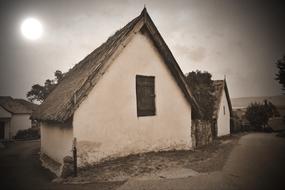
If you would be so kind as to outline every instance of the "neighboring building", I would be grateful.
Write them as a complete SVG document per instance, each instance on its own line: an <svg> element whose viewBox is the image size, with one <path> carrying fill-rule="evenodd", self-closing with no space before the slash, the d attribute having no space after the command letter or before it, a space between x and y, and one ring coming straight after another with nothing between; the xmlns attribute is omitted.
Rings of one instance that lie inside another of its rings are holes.
<svg viewBox="0 0 285 190"><path fill-rule="evenodd" d="M36 109L37 105L34 104L22 99L13 99L12 97L6 96L0 96L0 140L6 140L13 139L19 130L21 130L31 128L32 123L31 122L30 118L32 111Z"/></svg>
<svg viewBox="0 0 285 190"><path fill-rule="evenodd" d="M226 135L229 135L231 131L231 123L232 109L231 102L226 82L226 80L215 80L214 82L215 92L214 92L216 99L214 107L213 117L215 122L215 130L214 134L217 138L218 137Z"/></svg>
<svg viewBox="0 0 285 190"><path fill-rule="evenodd" d="M33 114L32 118L40 121L41 131L41 152L44 157L48 157L60 164L58 168L49 168L60 176L64 156L72 156L73 141L76 137L77 144L78 166L80 167L114 157L143 152L174 149L192 149L191 132L191 115L193 111L200 113L196 102L187 86L185 78L175 59L145 9L141 14L113 35L104 43L71 69L47 98Z"/></svg>

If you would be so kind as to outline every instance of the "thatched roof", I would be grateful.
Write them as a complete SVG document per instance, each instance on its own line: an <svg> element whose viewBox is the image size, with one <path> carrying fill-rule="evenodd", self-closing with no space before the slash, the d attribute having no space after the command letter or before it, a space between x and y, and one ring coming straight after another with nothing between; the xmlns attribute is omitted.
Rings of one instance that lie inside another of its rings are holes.
<svg viewBox="0 0 285 190"><path fill-rule="evenodd" d="M29 102L25 100L21 99L13 99L12 97L8 96L0 96L0 106L2 107L9 112L13 114L30 114L36 109L37 105Z"/></svg>
<svg viewBox="0 0 285 190"><path fill-rule="evenodd" d="M214 94L214 95L216 99L215 101L213 114L213 118L217 119L218 118L218 114L220 107L222 97L223 93L223 91L225 91L226 97L227 99L230 112L231 117L232 115L232 108L231 101L228 90L226 82L226 80L215 80L213 83L215 89Z"/></svg>
<svg viewBox="0 0 285 190"><path fill-rule="evenodd" d="M121 29L119 30L104 43L96 49L90 54L77 64L66 74L62 80L46 99L32 115L33 119L45 121L53 121L64 122L71 118L74 112L80 104L100 79L112 62L112 60L120 47L125 47L130 40L132 36L142 28L146 29L149 33L152 39L165 61L173 76L189 102L192 106L192 109L197 110L196 112L200 113L199 108L195 100L186 84L186 81L182 72L175 59L152 21L145 8L144 8L140 15L134 19Z"/></svg>
<svg viewBox="0 0 285 190"><path fill-rule="evenodd" d="M32 103L23 99L15 99L13 100L23 105L28 109L32 111L35 111L39 105Z"/></svg>

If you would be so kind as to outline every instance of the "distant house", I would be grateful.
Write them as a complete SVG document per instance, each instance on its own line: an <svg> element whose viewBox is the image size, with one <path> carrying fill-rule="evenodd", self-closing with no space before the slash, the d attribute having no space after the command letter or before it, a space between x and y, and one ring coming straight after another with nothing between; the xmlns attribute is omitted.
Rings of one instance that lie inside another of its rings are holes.
<svg viewBox="0 0 285 190"><path fill-rule="evenodd" d="M30 118L32 111L36 109L37 105L34 104L22 99L13 99L12 97L6 96L0 96L0 139L2 140L6 140L13 139L19 130L21 130L31 128L31 122Z"/></svg>
<svg viewBox="0 0 285 190"><path fill-rule="evenodd" d="M74 137L77 141L78 159L78 166L80 167L114 157L143 152L173 149L192 149L191 132L191 114L193 110L199 113L199 108L188 87L183 74L172 54L145 9L141 14L113 35L104 43L71 69L47 98L33 114L32 118L40 121L41 131L41 153L59 164L57 168L49 168L60 175L64 157L72 155L72 148Z"/></svg>
<svg viewBox="0 0 285 190"><path fill-rule="evenodd" d="M215 123L215 136L220 137L220 136L229 135L231 131L230 128L231 123L232 109L231 102L226 82L226 80L215 80L214 82L215 92L214 92L216 99L214 107L214 111L213 116Z"/></svg>

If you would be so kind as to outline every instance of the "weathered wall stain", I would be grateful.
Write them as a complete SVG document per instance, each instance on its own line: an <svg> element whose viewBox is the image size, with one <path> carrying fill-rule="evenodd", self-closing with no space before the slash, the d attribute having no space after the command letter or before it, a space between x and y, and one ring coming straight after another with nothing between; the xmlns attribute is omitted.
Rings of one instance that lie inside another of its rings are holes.
<svg viewBox="0 0 285 190"><path fill-rule="evenodd" d="M211 143L213 139L211 124L210 122L206 121L197 120L193 120L192 123L191 128L192 144L194 148L196 147L200 147Z"/></svg>
<svg viewBox="0 0 285 190"><path fill-rule="evenodd" d="M142 143L139 143L137 147L131 147L127 146L121 149L116 150L118 151L113 150L109 152L108 151L101 148L101 143L88 141L78 142L77 151L78 149L78 159L79 167L87 167L94 164L104 161L109 160L116 158L130 155L135 154L150 152L166 151L171 150L188 150L193 149L187 145L186 145L184 141L173 142L170 140L167 142L165 142L166 146L156 146L152 144L148 144L144 143L142 147Z"/></svg>

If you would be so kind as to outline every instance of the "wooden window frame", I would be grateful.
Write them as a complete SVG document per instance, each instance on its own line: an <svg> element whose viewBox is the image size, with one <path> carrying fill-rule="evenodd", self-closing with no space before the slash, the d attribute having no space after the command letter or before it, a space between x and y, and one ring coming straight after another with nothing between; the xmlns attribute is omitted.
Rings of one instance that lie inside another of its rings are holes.
<svg viewBox="0 0 285 190"><path fill-rule="evenodd" d="M155 95L155 78L154 76L136 75L136 92L137 112L137 117L153 116L156 115L156 106ZM146 99L142 100L143 98L147 98L149 99L147 103L149 105L142 105L143 102L146 102ZM143 90L143 88L149 88L147 91L146 89L145 93L141 93ZM145 94L147 93L146 92L150 93L152 94Z"/></svg>

